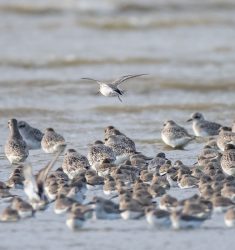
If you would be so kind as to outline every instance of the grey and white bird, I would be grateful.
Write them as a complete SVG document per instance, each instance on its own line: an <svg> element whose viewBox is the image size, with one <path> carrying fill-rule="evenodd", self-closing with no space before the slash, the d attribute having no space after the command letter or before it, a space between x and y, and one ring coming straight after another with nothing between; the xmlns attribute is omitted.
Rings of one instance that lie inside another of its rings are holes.
<svg viewBox="0 0 235 250"><path fill-rule="evenodd" d="M5 145L5 154L11 164L17 164L26 160L29 154L28 148L26 143L23 139L18 129L17 122L17 120L15 119L11 119L8 121L8 125L10 132L10 133Z"/></svg>
<svg viewBox="0 0 235 250"><path fill-rule="evenodd" d="M41 143L42 148L45 153L55 153L61 150L61 148L65 149L64 148L66 145L64 137L57 133L55 131L53 128L47 128L43 137Z"/></svg>
<svg viewBox="0 0 235 250"><path fill-rule="evenodd" d="M181 229L196 228L200 227L202 223L206 221L209 218L204 217L200 217L193 215L186 214L182 213L182 211L178 210L180 211L173 211L170 216L171 221L173 229L177 229L175 230Z"/></svg>
<svg viewBox="0 0 235 250"><path fill-rule="evenodd" d="M163 128L161 132L161 137L164 143L173 148L182 148L195 138L193 137L195 136L190 135L186 129L180 126L172 120L169 120L164 123Z"/></svg>
<svg viewBox="0 0 235 250"><path fill-rule="evenodd" d="M113 149L113 150L116 155L116 163L121 163L130 158L129 157L129 156L136 153L136 150L134 141L124 135L112 135L105 139L105 145Z"/></svg>
<svg viewBox="0 0 235 250"><path fill-rule="evenodd" d="M217 139L217 145L221 151L224 151L225 145L229 143L231 144L235 144L235 133L231 131L231 128L227 127L222 127L219 129L219 133Z"/></svg>
<svg viewBox="0 0 235 250"><path fill-rule="evenodd" d="M119 97L123 95L124 91L118 88L119 85L125 81L129 79L146 75L147 74L136 74L134 75L128 75L122 76L119 78L110 83L101 82L101 81L95 79L89 78L83 78L81 79L88 80L89 80L97 82L99 85L99 92L103 95L107 97L118 97L118 99L122 102L121 98Z"/></svg>
<svg viewBox="0 0 235 250"><path fill-rule="evenodd" d="M126 135L121 132L115 127L111 125L109 126L107 126L104 130L104 138L107 138L112 135Z"/></svg>
<svg viewBox="0 0 235 250"><path fill-rule="evenodd" d="M21 135L25 141L27 145L29 150L40 149L41 147L41 142L43 135L43 133L38 129L30 126L27 122L23 121L19 121L18 124L18 128L20 132Z"/></svg>
<svg viewBox="0 0 235 250"><path fill-rule="evenodd" d="M63 214L67 212L76 201L75 200L70 198L63 195L61 195L55 200L54 205L54 212L57 214Z"/></svg>
<svg viewBox="0 0 235 250"><path fill-rule="evenodd" d="M171 212L171 211L175 211L177 207L178 203L177 199L174 197L168 194L166 194L162 196L160 200L159 207L160 209L165 210Z"/></svg>
<svg viewBox="0 0 235 250"><path fill-rule="evenodd" d="M120 214L119 205L115 203L110 200L104 199L105 198L95 196L91 202L88 204L91 204L93 209L94 209L93 219L110 219L108 220L118 219L120 218Z"/></svg>
<svg viewBox="0 0 235 250"><path fill-rule="evenodd" d="M6 183L9 188L22 189L23 189L23 183L24 179L23 174L23 169L24 165L22 163L21 165L17 165L12 172L9 177L7 181L6 182Z"/></svg>
<svg viewBox="0 0 235 250"><path fill-rule="evenodd" d="M190 119L187 120L187 122L191 122L192 120L192 127L195 135L197 136L204 137L217 135L219 134L219 130L221 126L220 124L214 122L208 121L204 118L203 114L199 113L200 112L196 112L192 114L191 115Z"/></svg>
<svg viewBox="0 0 235 250"><path fill-rule="evenodd" d="M168 211L154 208L150 206L145 209L145 216L148 223L149 224L152 226L157 227L169 227L171 224L170 217L170 213Z"/></svg>
<svg viewBox="0 0 235 250"><path fill-rule="evenodd" d="M165 153L161 152L159 153L150 161L149 160L148 167L148 171L153 173L156 172L158 173L159 172L159 168L163 165L165 164L168 159L166 157Z"/></svg>
<svg viewBox="0 0 235 250"><path fill-rule="evenodd" d="M32 217L34 213L33 207L28 203L21 198L17 196L15 197L14 197L11 203L11 208L17 211L21 219L22 218Z"/></svg>
<svg viewBox="0 0 235 250"><path fill-rule="evenodd" d="M235 145L230 144L226 144L228 145L225 145L225 148L221 158L221 165L223 172L229 175L235 176Z"/></svg>
<svg viewBox="0 0 235 250"><path fill-rule="evenodd" d="M0 221L5 222L15 222L19 220L20 218L19 214L18 214L17 210L13 209L9 206L10 207L6 207L2 212L0 215Z"/></svg>
<svg viewBox="0 0 235 250"><path fill-rule="evenodd" d="M86 156L82 155L75 150L73 149L68 149L66 153L65 154L62 166L63 172L68 175L69 179L72 179L78 175L82 172L90 168L90 165Z"/></svg>
<svg viewBox="0 0 235 250"><path fill-rule="evenodd" d="M217 194L215 194L211 196L211 201L213 205L213 212L218 213L223 213L227 211L229 209L233 207L234 207L235 203L228 198L221 196Z"/></svg>
<svg viewBox="0 0 235 250"><path fill-rule="evenodd" d="M106 159L110 160L110 162L114 162L116 160L116 156L112 148L111 148L107 146L101 141L98 140L91 144L88 150L88 155L87 157L90 164L93 169L96 170L96 167Z"/></svg>
<svg viewBox="0 0 235 250"><path fill-rule="evenodd" d="M144 216L144 211L145 207L143 206L136 200L131 197L128 197L128 195L123 195L125 196L121 199L120 197L119 209L121 210L121 217L125 220L134 219L138 219Z"/></svg>
<svg viewBox="0 0 235 250"><path fill-rule="evenodd" d="M73 204L67 216L66 223L67 227L72 230L75 231L81 229L85 222L92 217L93 211L93 209L89 208L90 207L84 205L80 205L75 203L76 204Z"/></svg>
<svg viewBox="0 0 235 250"><path fill-rule="evenodd" d="M97 175L96 171L92 170L87 170L85 174L86 184L87 189L90 190L98 190L102 189L104 182L104 178L102 177Z"/></svg>

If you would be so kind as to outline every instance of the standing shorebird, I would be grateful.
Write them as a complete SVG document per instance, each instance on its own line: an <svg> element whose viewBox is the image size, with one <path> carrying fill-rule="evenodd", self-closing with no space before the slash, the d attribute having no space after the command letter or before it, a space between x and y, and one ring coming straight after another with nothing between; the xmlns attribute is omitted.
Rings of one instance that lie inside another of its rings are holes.
<svg viewBox="0 0 235 250"><path fill-rule="evenodd" d="M99 85L99 92L103 95L107 97L118 97L121 103L122 101L120 97L122 94L123 96L124 91L118 88L119 85L125 81L129 79L137 77L147 75L145 74L138 74L134 75L126 75L119 78L110 83L105 83L95 79L89 78L81 78L81 79L94 81L98 83Z"/></svg>
<svg viewBox="0 0 235 250"><path fill-rule="evenodd" d="M66 145L64 137L59 134L55 132L53 128L47 128L45 131L45 133L41 141L41 145L44 152L47 153L55 153L61 150L62 147L63 149Z"/></svg>
<svg viewBox="0 0 235 250"><path fill-rule="evenodd" d="M115 203L110 200L95 196L92 201L87 204L93 205L92 206L92 207L94 210L93 219L109 219L111 220L120 218L120 214L119 205Z"/></svg>
<svg viewBox="0 0 235 250"><path fill-rule="evenodd" d="M41 147L41 142L43 135L43 134L39 129L31 127L27 122L23 121L19 121L18 124L18 128L23 138L26 142L29 150L40 149Z"/></svg>
<svg viewBox="0 0 235 250"><path fill-rule="evenodd" d="M116 156L112 148L108 146L107 146L101 141L98 140L89 146L88 153L87 157L92 169L96 170L97 166L103 162L103 160L108 159L111 163L115 161L116 160Z"/></svg>
<svg viewBox="0 0 235 250"><path fill-rule="evenodd" d="M16 164L25 161L29 154L26 142L23 139L18 129L17 122L17 120L15 119L10 119L8 122L8 126L10 130L10 134L7 141L5 145L5 154L11 164Z"/></svg>
<svg viewBox="0 0 235 250"><path fill-rule="evenodd" d="M235 145L230 144L226 144L228 145L225 145L225 148L221 158L221 166L224 173L228 175L232 175L235 176Z"/></svg>
<svg viewBox="0 0 235 250"><path fill-rule="evenodd" d="M199 136L204 137L217 135L219 134L219 130L221 126L220 124L213 122L207 121L201 113L197 112L192 114L191 113L191 118L186 121L189 122L193 121L193 130L196 136Z"/></svg>
<svg viewBox="0 0 235 250"><path fill-rule="evenodd" d="M188 214L184 213L180 210L178 211L173 211L170 216L171 221L172 225L172 228L177 230L180 229L184 229L191 228L191 229L200 227L202 223L206 221L209 218L205 217L199 217L193 214Z"/></svg>
<svg viewBox="0 0 235 250"><path fill-rule="evenodd" d="M82 172L90 168L90 165L88 161L87 157L82 155L75 150L73 149L68 149L64 157L64 158L62 166L63 172L68 175L69 179L72 179L78 175Z"/></svg>
<svg viewBox="0 0 235 250"><path fill-rule="evenodd" d="M222 127L219 129L219 133L216 140L217 144L217 145L221 151L224 151L226 143L227 144L235 144L235 133L231 131L231 128L227 127Z"/></svg>
<svg viewBox="0 0 235 250"><path fill-rule="evenodd" d="M136 153L135 143L129 138L124 135L112 135L105 139L105 145L113 149L113 150L116 155L116 163L121 163L128 159L130 156Z"/></svg>
<svg viewBox="0 0 235 250"><path fill-rule="evenodd" d="M192 140L194 139L194 136L190 135L185 128L182 127L177 124L173 121L171 120L169 120L164 123L163 128L161 132L161 137L165 144L166 144L173 148L182 148L186 145Z"/></svg>

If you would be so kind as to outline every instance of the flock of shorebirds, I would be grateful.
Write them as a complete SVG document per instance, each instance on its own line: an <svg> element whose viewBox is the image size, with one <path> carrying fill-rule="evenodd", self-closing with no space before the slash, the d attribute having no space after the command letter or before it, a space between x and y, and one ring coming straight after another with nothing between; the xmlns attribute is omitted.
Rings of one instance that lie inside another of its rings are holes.
<svg viewBox="0 0 235 250"><path fill-rule="evenodd" d="M66 225L73 230L80 229L86 220L93 219L117 219L121 218L125 220L138 219L145 217L149 224L156 227L172 227L176 229L200 226L204 221L210 219L212 213L225 212L225 224L229 227L235 227L235 123L232 128L224 127L219 124L205 120L201 113L194 113L189 120L193 122L194 136L189 134L186 129L178 125L172 120L165 122L161 133L162 140L172 148L182 148L197 136L209 138L199 156L197 163L191 166L186 166L179 160L173 163L161 152L154 157L148 157L137 151L134 141L113 126L106 127L104 131L104 141L96 141L89 146L87 157L81 154L74 149L68 149L64 156L62 166L55 170L51 170L66 146L66 140L52 128L47 128L44 133L37 129L30 126L27 122L14 119L9 120L8 125L10 133L5 146L5 154L10 163L15 167L7 182L0 182L0 198L10 203L0 215L0 221L17 221L23 218L31 217L39 210L44 210L53 203L55 214L62 214L67 213ZM34 176L31 165L26 161L30 150L41 149L45 152L53 155L52 160ZM172 187L183 189L198 188L198 193L187 199L180 200L166 193ZM19 196L11 194L10 189L23 189L28 198L28 202ZM85 198L88 191L93 198L89 201ZM103 190L103 195L97 195L98 190Z"/></svg>
<svg viewBox="0 0 235 250"><path fill-rule="evenodd" d="M66 214L66 225L72 230L79 230L87 220L120 219L129 220L146 218L147 222L153 227L178 229L199 227L203 222L211 218L213 213L224 213L224 220L227 227L235 227L235 121L231 127L226 127L214 122L206 120L202 114L198 112L192 114L188 122L192 122L192 127L195 135L191 135L185 128L170 119L163 124L161 136L164 143L173 148L183 149L188 143L199 137L206 137L204 148L199 154L195 164L188 166L179 160L172 162L163 152L159 152L155 157L149 157L137 151L135 142L114 126L109 126L104 129L104 141L98 140L89 145L87 156L83 155L71 148L66 150L66 140L52 128L48 128L42 133L39 129L31 127L27 122L14 119L9 120L8 124L9 130L9 136L5 145L5 155L14 168L7 182L0 182L0 199L8 203L6 208L0 213L0 221L8 222L17 221L24 218L33 217L39 210L43 210L52 205L56 214ZM42 149L46 153L52 155L52 160L35 175L30 164L27 160L30 150ZM188 189L194 189L196 194L186 199L180 200L168 194L169 188ZM16 189L23 189L28 199L10 193ZM65 151L61 167L54 170L53 168L59 157ZM88 196L93 198L87 200Z"/></svg>

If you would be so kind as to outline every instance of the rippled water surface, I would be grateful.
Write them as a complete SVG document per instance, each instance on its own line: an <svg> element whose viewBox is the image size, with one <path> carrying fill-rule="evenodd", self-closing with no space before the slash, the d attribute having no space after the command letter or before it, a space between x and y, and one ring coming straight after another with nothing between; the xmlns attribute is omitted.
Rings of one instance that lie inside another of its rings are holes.
<svg viewBox="0 0 235 250"><path fill-rule="evenodd" d="M197 155L203 145L200 141L190 144L185 151L171 150L163 146L160 137L160 130L164 120L172 119L191 130L190 126L185 122L190 114L195 111L202 111L208 119L217 121L223 124L230 125L235 116L235 2L231 0L195 0L149 0L145 1L135 0L127 1L119 0L66 0L61 1L51 0L0 0L0 98L1 158L0 179L5 181L12 169L4 156L2 147L7 137L7 120L12 117L27 121L43 130L47 127L53 127L66 138L70 147L74 147L80 152L86 154L88 144L97 139L102 139L104 126L113 125L135 140L138 150L152 156L163 149L171 160L180 159L187 163L194 163ZM65 249L171 249L175 247L179 249L227 249L234 244L234 230L225 229L222 216L217 216L204 224L202 228L196 231L162 231L149 229L146 221L106 221L88 222L84 229L77 233L70 232L65 226L65 216L54 216L52 208L43 213L37 213L34 219L25 220L15 224L0 224L0 249ZM122 75L146 72L147 76L131 80L122 86L126 91L122 104L115 98L106 98L97 94L97 83L81 80L82 77L90 77L108 81ZM36 172L51 158L40 151L34 151L29 157ZM195 191L180 192L172 189L173 194L179 198L188 196ZM1 209L7 205L0 203ZM213 241L207 242L211 236Z"/></svg>

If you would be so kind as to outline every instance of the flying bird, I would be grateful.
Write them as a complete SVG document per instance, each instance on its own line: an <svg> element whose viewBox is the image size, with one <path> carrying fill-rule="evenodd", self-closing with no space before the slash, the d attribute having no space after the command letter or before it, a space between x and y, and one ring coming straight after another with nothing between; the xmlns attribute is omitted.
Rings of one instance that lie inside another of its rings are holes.
<svg viewBox="0 0 235 250"><path fill-rule="evenodd" d="M125 81L130 79L133 78L146 75L148 74L137 74L135 75L128 75L122 76L119 78L110 83L101 82L101 81L95 79L89 78L81 78L81 79L94 81L98 83L99 85L99 92L103 95L107 97L118 97L121 103L122 102L121 98L119 97L123 95L124 91L118 88L119 85Z"/></svg>

